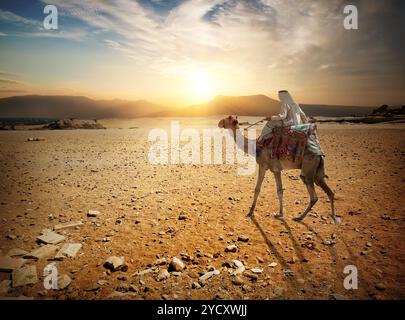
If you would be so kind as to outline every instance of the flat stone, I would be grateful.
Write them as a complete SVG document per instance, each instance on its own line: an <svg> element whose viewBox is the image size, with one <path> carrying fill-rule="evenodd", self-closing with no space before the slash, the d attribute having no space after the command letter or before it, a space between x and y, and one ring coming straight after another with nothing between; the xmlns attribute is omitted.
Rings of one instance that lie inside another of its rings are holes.
<svg viewBox="0 0 405 320"><path fill-rule="evenodd" d="M64 229L69 228L75 227L83 225L83 222L81 221L75 221L73 222L68 222L55 225L53 229L56 231Z"/></svg>
<svg viewBox="0 0 405 320"><path fill-rule="evenodd" d="M202 287L201 286L198 282L193 282L192 285L193 290L194 289L198 289Z"/></svg>
<svg viewBox="0 0 405 320"><path fill-rule="evenodd" d="M14 270L12 273L12 286L13 288L27 285L36 284L38 281L36 265L31 265L29 266L24 267Z"/></svg>
<svg viewBox="0 0 405 320"><path fill-rule="evenodd" d="M0 271L5 272L12 272L12 271L21 267L25 264L26 260L17 258L19 259L12 258L8 256L2 256L4 257L0 257Z"/></svg>
<svg viewBox="0 0 405 320"><path fill-rule="evenodd" d="M273 262L268 265L268 266L272 268L276 267L278 264L275 262Z"/></svg>
<svg viewBox="0 0 405 320"><path fill-rule="evenodd" d="M37 241L40 243L49 244L57 244L65 240L65 237L48 229L44 229L42 232L42 235L41 235L37 237Z"/></svg>
<svg viewBox="0 0 405 320"><path fill-rule="evenodd" d="M23 257L26 259L33 259L38 260L55 254L58 249L58 246L50 244L46 244L48 245L45 245L33 250L33 251Z"/></svg>
<svg viewBox="0 0 405 320"><path fill-rule="evenodd" d="M168 269L164 269L160 271L156 279L158 281L162 281L168 279L170 277L170 273L166 270Z"/></svg>
<svg viewBox="0 0 405 320"><path fill-rule="evenodd" d="M259 274L263 272L263 269L257 268L252 268L251 271L252 272L256 274Z"/></svg>
<svg viewBox="0 0 405 320"><path fill-rule="evenodd" d="M146 274L154 272L154 269L150 268L143 270L133 273L132 276L142 276Z"/></svg>
<svg viewBox="0 0 405 320"><path fill-rule="evenodd" d="M55 257L55 260L62 260L66 257L70 257L73 258L75 257L82 246L82 244L78 243L67 243L69 244L64 244Z"/></svg>
<svg viewBox="0 0 405 320"><path fill-rule="evenodd" d="M105 261L104 266L106 268L112 271L112 272L120 270L125 271L128 269L128 268L125 263L125 258L123 257L111 256Z"/></svg>
<svg viewBox="0 0 405 320"><path fill-rule="evenodd" d="M231 245L229 246L228 246L225 248L225 252L237 252L238 247L235 245Z"/></svg>
<svg viewBox="0 0 405 320"><path fill-rule="evenodd" d="M87 217L96 217L101 214L100 213L100 212L96 210L88 210L87 215Z"/></svg>
<svg viewBox="0 0 405 320"><path fill-rule="evenodd" d="M175 257L171 260L169 267L169 271L175 271L179 272L183 270L185 267L185 265L179 258Z"/></svg>
<svg viewBox="0 0 405 320"><path fill-rule="evenodd" d="M14 249L10 249L7 254L8 257L21 257L27 254L28 252L24 250L16 248L12 248Z"/></svg>
<svg viewBox="0 0 405 320"><path fill-rule="evenodd" d="M345 296L340 294L334 293L335 294L331 294L331 297L335 300L348 300L350 299Z"/></svg>
<svg viewBox="0 0 405 320"><path fill-rule="evenodd" d="M69 276L65 274L60 274L62 275L58 275L57 280L57 290L62 290L68 287L72 281L72 280Z"/></svg>
<svg viewBox="0 0 405 320"><path fill-rule="evenodd" d="M218 270L213 270L215 271L210 271L206 273L199 278L199 283L202 285L204 285L208 279L209 279L215 275L219 275L220 273L220 271Z"/></svg>
<svg viewBox="0 0 405 320"><path fill-rule="evenodd" d="M3 280L0 284L0 296L4 296L5 295L10 291L11 287L11 281L9 280Z"/></svg>

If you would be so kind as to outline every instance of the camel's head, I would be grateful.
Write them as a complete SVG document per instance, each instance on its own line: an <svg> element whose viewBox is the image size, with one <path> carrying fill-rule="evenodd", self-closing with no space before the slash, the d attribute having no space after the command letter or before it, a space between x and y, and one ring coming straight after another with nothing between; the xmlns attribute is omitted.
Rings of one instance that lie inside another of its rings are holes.
<svg viewBox="0 0 405 320"><path fill-rule="evenodd" d="M229 116L219 121L218 126L220 128L230 129L235 128L239 128L239 124L238 121L237 116Z"/></svg>

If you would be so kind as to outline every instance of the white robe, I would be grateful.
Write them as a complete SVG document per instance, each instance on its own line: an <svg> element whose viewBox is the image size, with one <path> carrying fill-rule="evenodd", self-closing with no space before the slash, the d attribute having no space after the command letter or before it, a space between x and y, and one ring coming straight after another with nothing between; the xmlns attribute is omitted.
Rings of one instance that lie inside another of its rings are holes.
<svg viewBox="0 0 405 320"><path fill-rule="evenodd" d="M268 121L262 131L260 138L261 139L270 133L274 127L289 126L297 125L309 122L305 114L297 103L295 103L291 96L288 92L283 92L279 94L281 105L281 109L279 114L271 117L271 121Z"/></svg>

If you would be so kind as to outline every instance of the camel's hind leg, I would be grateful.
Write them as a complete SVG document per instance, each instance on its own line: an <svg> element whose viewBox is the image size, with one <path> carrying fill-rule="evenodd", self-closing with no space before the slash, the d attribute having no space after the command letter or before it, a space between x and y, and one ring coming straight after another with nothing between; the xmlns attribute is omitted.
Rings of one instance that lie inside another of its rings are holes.
<svg viewBox="0 0 405 320"><path fill-rule="evenodd" d="M247 217L251 217L253 215L256 205L257 200L260 193L262 183L264 179L266 171L266 168L263 166L259 165L259 169L258 178L254 194L253 202L249 212L247 215Z"/></svg>
<svg viewBox="0 0 405 320"><path fill-rule="evenodd" d="M315 180L316 184L320 186L327 195L330 201L331 205L331 212L332 218L335 224L339 224L341 222L339 217L336 216L334 206L334 193L327 184L324 177L322 177L320 178Z"/></svg>
<svg viewBox="0 0 405 320"><path fill-rule="evenodd" d="M277 193L279 201L279 214L275 216L280 219L283 219L283 190L282 181L281 172L274 172L274 175L276 183L277 189Z"/></svg>
<svg viewBox="0 0 405 320"><path fill-rule="evenodd" d="M314 186L314 184L313 179L309 179L303 178L304 182L306 185L308 192L310 196L310 202L307 208L304 212L303 214L296 218L293 219L296 221L300 221L304 219L308 213L312 208L314 206L318 199Z"/></svg>

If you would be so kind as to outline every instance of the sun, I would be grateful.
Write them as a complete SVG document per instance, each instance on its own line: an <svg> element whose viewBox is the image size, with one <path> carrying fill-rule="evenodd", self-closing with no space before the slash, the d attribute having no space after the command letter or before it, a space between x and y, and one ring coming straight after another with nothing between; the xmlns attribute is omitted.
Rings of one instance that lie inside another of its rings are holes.
<svg viewBox="0 0 405 320"><path fill-rule="evenodd" d="M191 97L194 101L198 103L205 102L210 99L214 96L214 85L213 78L209 74L209 73L203 70L198 70L193 72L187 77L188 85L190 92Z"/></svg>

